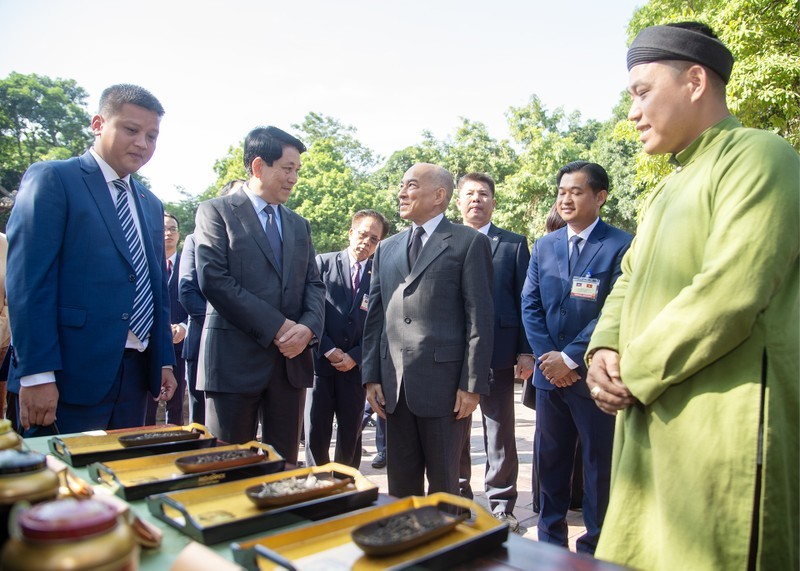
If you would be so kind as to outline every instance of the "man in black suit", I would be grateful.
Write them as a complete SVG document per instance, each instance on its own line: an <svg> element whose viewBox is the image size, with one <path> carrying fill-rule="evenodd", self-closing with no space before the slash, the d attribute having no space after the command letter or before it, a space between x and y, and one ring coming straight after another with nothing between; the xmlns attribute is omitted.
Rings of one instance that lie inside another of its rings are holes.
<svg viewBox="0 0 800 571"><path fill-rule="evenodd" d="M515 438L514 395L515 365L517 378L527 378L533 371L535 364L522 324L520 307L522 291L530 257L527 240L524 236L497 227L490 221L495 207L495 181L485 173L469 173L461 178L458 184L457 204L461 212L463 223L488 236L491 241L494 278L493 296L495 312L494 325L494 345L492 357L492 375L489 394L481 399L480 407L484 434L484 446L486 454L485 477L485 490L490 509L495 517L508 523L512 532L519 531L519 525L513 514L517 496L518 459ZM462 455L460 474L462 494L471 499L472 493L469 482L471 473L470 439L468 434Z"/></svg>
<svg viewBox="0 0 800 571"><path fill-rule="evenodd" d="M188 313L188 329L183 345L182 357L185 361L186 375L190 400L189 413L190 422L205 424L205 397L203 391L196 388L200 344L207 306L207 302L200 288L197 276L194 233L186 236L179 266L179 287L178 298L180 303ZM219 192L219 196L225 196L231 192L237 190L246 181L237 179L225 184Z"/></svg>
<svg viewBox="0 0 800 571"><path fill-rule="evenodd" d="M176 249L180 240L180 228L177 216L165 211L164 218L166 268L169 296L171 332L176 362L173 368L178 387L173 398L166 404L166 422L177 425L184 425L183 416L184 394L186 390L185 369L185 362L182 356L183 348L188 326L188 313L179 302L178 289L179 275L178 268L180 263L181 255ZM157 400L148 400L145 424L150 425L155 424L157 411Z"/></svg>
<svg viewBox="0 0 800 571"><path fill-rule="evenodd" d="M362 376L369 402L378 415L387 418L388 491L398 497L424 494L424 477L428 479L428 491L459 494L458 467L471 413L475 410L482 394L487 394L493 342L492 260L489 239L473 229L449 221L443 217L454 191L453 177L444 167L418 162L405 173L398 196L401 218L413 222L410 228L381 242L375 253L367 319L364 334L364 361Z"/></svg>
<svg viewBox="0 0 800 571"><path fill-rule="evenodd" d="M361 210L354 215L348 233L350 246L343 251L317 255L317 264L326 287L325 328L316 351L314 385L308 396L305 413L306 447L306 460L308 465L320 465L330 462L329 451L334 413L337 420L337 433L334 461L357 468L361 460L361 421L366 393L361 383L361 368L363 327L367 312L372 262L370 258L388 230L388 222L379 212L372 210Z"/></svg>
<svg viewBox="0 0 800 571"><path fill-rule="evenodd" d="M244 163L250 178L244 186L232 194L200 203L196 218L196 258L199 283L208 303L200 356L202 367L198 374L198 387L206 393L206 426L223 441L242 443L255 439L259 420L262 428L262 441L271 444L288 463L296 464L306 388L313 386L313 360L312 347L323 334L325 287L320 279L308 221L284 206L296 182L301 165L300 154L306 150L301 141L276 127L255 128L247 135L244 145Z"/></svg>

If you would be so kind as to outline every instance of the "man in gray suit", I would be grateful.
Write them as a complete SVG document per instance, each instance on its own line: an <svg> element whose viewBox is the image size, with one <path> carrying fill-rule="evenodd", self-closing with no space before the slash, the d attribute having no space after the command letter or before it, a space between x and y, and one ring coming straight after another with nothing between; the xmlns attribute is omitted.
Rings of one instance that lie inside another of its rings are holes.
<svg viewBox="0 0 800 571"><path fill-rule="evenodd" d="M196 258L200 287L209 304L200 349L198 388L206 393L206 424L213 433L226 442L243 443L255 438L259 419L262 427L262 441L271 444L288 463L296 464L305 392L313 384L313 357L311 347L323 333L325 290L318 271L308 221L283 206L296 182L305 146L298 139L275 127L256 128L245 137L244 162L250 178L242 188L232 194L200 203L196 218Z"/></svg>
<svg viewBox="0 0 800 571"><path fill-rule="evenodd" d="M495 337L492 358L492 375L489 394L482 398L480 405L486 457L485 474L485 490L490 509L495 517L508 523L512 532L519 531L519 524L513 513L517 497L518 458L515 439L514 376L525 379L532 374L535 364L522 324L521 313L521 296L530 257L527 239L523 236L495 226L491 221L495 205L495 182L488 174L473 172L462 177L458 184L457 204L461 212L463 223L488 236L491 242L494 277L493 297L495 313L494 326ZM473 498L470 483L471 470L470 439L468 434L462 455L460 475L462 496Z"/></svg>
<svg viewBox="0 0 800 571"><path fill-rule="evenodd" d="M450 172L436 165L418 162L405 173L398 196L401 219L412 221L412 227L381 242L375 253L368 311L364 335L362 377L372 409L387 420L388 492L397 497L424 494L424 479L427 475L429 492L459 493L458 471L459 461L471 414L479 403L480 395L488 393L488 380L493 344L492 260L489 239L472 228L452 223L443 217L455 188Z"/></svg>

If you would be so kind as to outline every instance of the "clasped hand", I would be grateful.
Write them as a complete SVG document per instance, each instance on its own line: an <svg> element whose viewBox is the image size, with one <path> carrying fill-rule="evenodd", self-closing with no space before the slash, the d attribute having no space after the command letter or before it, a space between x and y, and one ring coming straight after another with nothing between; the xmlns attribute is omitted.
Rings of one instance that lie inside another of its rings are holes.
<svg viewBox="0 0 800 571"><path fill-rule="evenodd" d="M306 326L287 319L274 338L274 343L284 357L291 359L299 355L308 345L313 335L310 329Z"/></svg>

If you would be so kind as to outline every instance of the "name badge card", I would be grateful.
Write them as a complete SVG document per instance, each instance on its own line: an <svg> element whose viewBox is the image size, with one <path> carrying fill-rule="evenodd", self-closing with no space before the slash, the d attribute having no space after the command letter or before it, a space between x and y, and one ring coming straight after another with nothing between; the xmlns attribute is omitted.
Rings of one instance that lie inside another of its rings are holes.
<svg viewBox="0 0 800 571"><path fill-rule="evenodd" d="M600 280L587 277L573 277L572 282L572 286L570 296L574 298L582 299L596 302L600 283Z"/></svg>
<svg viewBox="0 0 800 571"><path fill-rule="evenodd" d="M361 310L366 311L368 310L368 294L364 294L362 300L360 307Z"/></svg>

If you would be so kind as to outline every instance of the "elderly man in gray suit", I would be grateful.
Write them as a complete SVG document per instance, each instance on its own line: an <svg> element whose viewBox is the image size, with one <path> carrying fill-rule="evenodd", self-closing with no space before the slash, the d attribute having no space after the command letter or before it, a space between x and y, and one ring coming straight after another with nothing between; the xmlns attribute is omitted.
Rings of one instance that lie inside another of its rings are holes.
<svg viewBox="0 0 800 571"><path fill-rule="evenodd" d="M446 170L433 164L417 163L405 173L398 196L400 217L412 222L411 228L383 241L375 252L368 312L364 331L362 377L370 404L379 415L387 419L388 491L398 497L424 494L424 479L427 475L429 492L459 493L459 459L472 413L480 402L480 394L488 394L488 382L493 346L492 256L488 237L471 228L452 223L443 217L454 191L453 176Z"/></svg>
<svg viewBox="0 0 800 571"><path fill-rule="evenodd" d="M201 343L199 361L204 365L198 375L198 388L206 393L206 424L217 437L231 443L242 443L255 439L259 419L262 427L262 441L271 444L288 463L296 464L305 392L313 383L313 357L311 349L323 332L325 288L318 271L308 221L285 207L301 165L300 154L306 150L302 142L280 129L267 127L254 129L245 137L244 162L250 178L237 192L199 204L196 218L196 258L200 288L209 303Z"/></svg>

